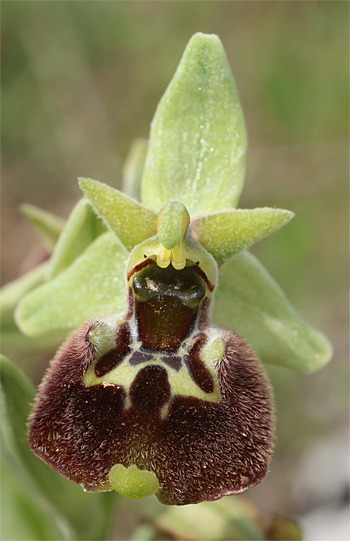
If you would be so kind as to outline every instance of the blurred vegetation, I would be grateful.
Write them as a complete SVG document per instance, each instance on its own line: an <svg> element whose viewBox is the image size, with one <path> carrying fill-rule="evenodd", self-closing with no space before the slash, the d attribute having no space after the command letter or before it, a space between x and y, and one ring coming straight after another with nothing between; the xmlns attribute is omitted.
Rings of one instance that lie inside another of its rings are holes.
<svg viewBox="0 0 350 541"><path fill-rule="evenodd" d="M325 332L333 342L335 353L334 361L319 373L307 377L279 367L269 367L269 373L275 389L278 415L278 435L272 471L262 485L248 493L267 517L275 513L299 513L312 504L302 499L293 499L293 482L300 458L313 444L348 425L348 273L349 87L349 6L348 2L158 1L2 2L2 249L2 282L6 283L30 268L37 238L17 208L23 202L34 204L66 218L80 196L76 180L77 176L87 176L120 188L124 161L134 138L148 136L149 126L157 104L173 74L189 38L197 31L218 34L223 42L239 91L249 134L247 182L239 207L273 206L291 209L296 215L292 223L259 244L253 250L306 319ZM124 500L115 525L115 539L126 539L142 515L142 504ZM14 359L38 383L48 358L28 367L25 359ZM30 502L26 496L22 501L29 513Z"/></svg>

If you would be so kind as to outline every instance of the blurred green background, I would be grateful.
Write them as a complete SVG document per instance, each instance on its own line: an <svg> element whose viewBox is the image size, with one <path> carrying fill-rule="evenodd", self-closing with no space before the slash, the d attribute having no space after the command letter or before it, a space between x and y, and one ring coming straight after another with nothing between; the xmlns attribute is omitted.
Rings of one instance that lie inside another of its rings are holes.
<svg viewBox="0 0 350 541"><path fill-rule="evenodd" d="M54 1L1 1L2 28L2 283L12 280L25 271L38 238L17 210L22 202L32 203L66 218L80 196L76 180L78 176L90 177L120 188L124 161L134 138L147 136L156 106L172 76L191 35L198 31L218 34L224 45L239 91L247 125L249 140L247 177L240 207L275 206L289 209L297 213L292 223L252 249L301 313L333 341L335 355L330 365L318 373L307 377L279 367L268 368L276 393L278 432L275 457L269 475L262 485L247 493L268 518L276 512L301 515L332 498L333 505L341 492L324 487L319 491L304 487L301 473L311 452L331 440L343 458L343 442L348 423L348 203L349 160L349 6L348 2L160 1ZM115 539L125 539L137 522L141 504L124 500L122 519L116 519ZM28 367L23 358L18 363L39 383L42 368ZM332 466L326 461L321 467L327 472ZM348 482L348 472L344 472L344 492ZM324 480L325 471L316 473Z"/></svg>

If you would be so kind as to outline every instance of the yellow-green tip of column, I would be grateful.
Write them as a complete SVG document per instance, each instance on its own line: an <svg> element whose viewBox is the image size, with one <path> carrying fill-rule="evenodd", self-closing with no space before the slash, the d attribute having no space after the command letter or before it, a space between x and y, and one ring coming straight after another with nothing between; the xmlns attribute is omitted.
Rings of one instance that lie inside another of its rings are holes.
<svg viewBox="0 0 350 541"><path fill-rule="evenodd" d="M162 247L157 259L157 264L162 268L166 268L171 262L174 268L180 270L184 268L186 264L186 259L183 253L183 243L187 229L190 223L190 216L185 206L181 203L175 201L171 201L163 206L158 216L157 229L157 235Z"/></svg>
<svg viewBox="0 0 350 541"><path fill-rule="evenodd" d="M111 469L109 473L109 480L113 489L120 494L130 499L140 499L156 493L159 489L159 484L156 474L150 471L138 469L136 465L133 465L127 468L120 464L116 464Z"/></svg>

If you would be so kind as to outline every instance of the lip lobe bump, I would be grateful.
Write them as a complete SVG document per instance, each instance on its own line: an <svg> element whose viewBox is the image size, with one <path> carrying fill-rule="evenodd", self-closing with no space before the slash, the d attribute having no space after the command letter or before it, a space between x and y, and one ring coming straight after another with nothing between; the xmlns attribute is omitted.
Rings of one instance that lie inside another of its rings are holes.
<svg viewBox="0 0 350 541"><path fill-rule="evenodd" d="M101 377L105 375L122 362L125 356L131 352L131 335L129 326L127 321L119 326L116 337L116 346L111 350L106 353L100 358L96 364L95 369L95 374L97 377Z"/></svg>

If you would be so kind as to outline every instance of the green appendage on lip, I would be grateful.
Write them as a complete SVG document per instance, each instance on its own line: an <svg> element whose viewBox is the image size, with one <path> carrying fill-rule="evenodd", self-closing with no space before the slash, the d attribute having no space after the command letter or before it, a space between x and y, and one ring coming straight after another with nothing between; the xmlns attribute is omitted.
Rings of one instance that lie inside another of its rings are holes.
<svg viewBox="0 0 350 541"><path fill-rule="evenodd" d="M135 464L127 468L120 464L115 464L111 469L109 473L109 480L112 487L115 491L124 496L131 499L140 499L156 493L159 489L159 483L155 473L147 470L139 470Z"/></svg>

